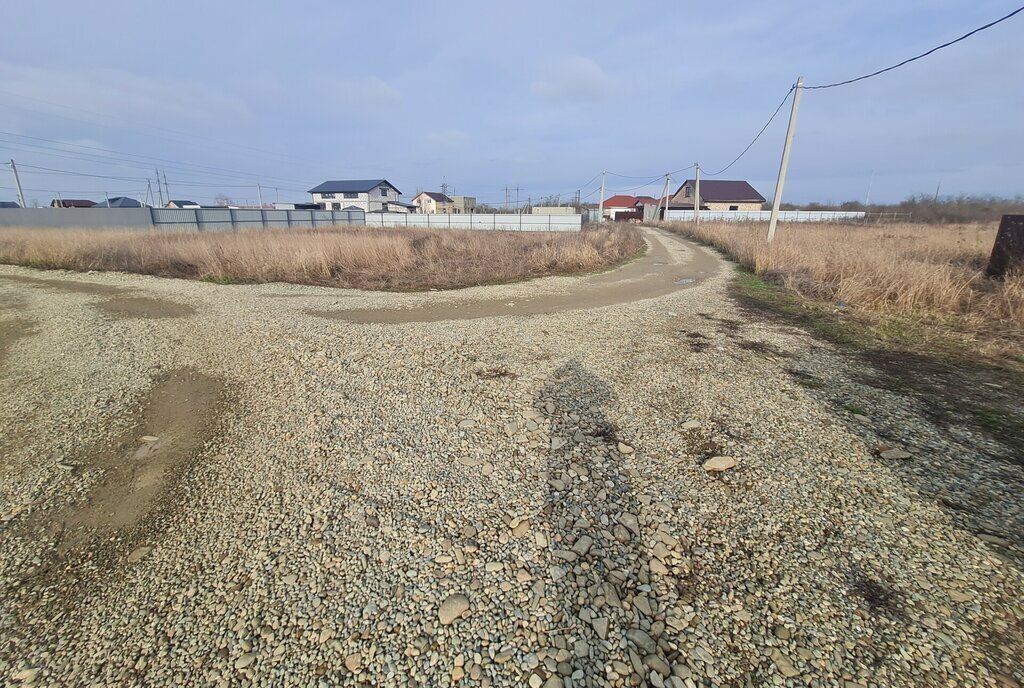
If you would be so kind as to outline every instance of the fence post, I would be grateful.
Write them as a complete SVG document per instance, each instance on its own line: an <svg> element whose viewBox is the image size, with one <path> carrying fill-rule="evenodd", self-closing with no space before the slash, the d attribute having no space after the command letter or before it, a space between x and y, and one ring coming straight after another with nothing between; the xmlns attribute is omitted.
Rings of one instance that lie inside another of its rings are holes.
<svg viewBox="0 0 1024 688"><path fill-rule="evenodd" d="M471 210L470 215L470 229L473 230L473 214Z"/></svg>

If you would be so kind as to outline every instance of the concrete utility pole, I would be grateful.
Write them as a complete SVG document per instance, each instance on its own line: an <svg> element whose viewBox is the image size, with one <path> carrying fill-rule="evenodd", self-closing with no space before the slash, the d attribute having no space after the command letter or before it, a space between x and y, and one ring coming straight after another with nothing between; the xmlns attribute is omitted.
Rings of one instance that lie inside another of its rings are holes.
<svg viewBox="0 0 1024 688"><path fill-rule="evenodd" d="M23 191L17 169L14 161L12 158L9 163L12 169L16 184L20 204L22 208L26 207Z"/></svg>
<svg viewBox="0 0 1024 688"><path fill-rule="evenodd" d="M170 195L169 188L167 185L166 173L163 171L163 181L165 194L168 202L171 200Z"/></svg>
<svg viewBox="0 0 1024 688"><path fill-rule="evenodd" d="M604 206L605 184L605 179L606 171L602 171L601 176L600 201L599 199L599 215L598 222L603 222L604 220L603 210Z"/></svg>
<svg viewBox="0 0 1024 688"><path fill-rule="evenodd" d="M803 77L799 76L796 83L793 102L778 177L771 213L767 238L768 243L774 239L785 179L800 100L803 88Z"/></svg>
<svg viewBox="0 0 1024 688"><path fill-rule="evenodd" d="M664 208L664 219L667 221L669 218L668 214L669 210L669 203L671 191L671 175L666 175L665 193Z"/></svg>
<svg viewBox="0 0 1024 688"><path fill-rule="evenodd" d="M665 214L664 219L667 219L667 197L669 186L669 177L666 173L666 178L661 197L659 197L656 209L655 220L660 219L663 199L665 202Z"/></svg>
<svg viewBox="0 0 1024 688"><path fill-rule="evenodd" d="M155 169L157 181L158 193L159 198L161 207L164 207L163 191L160 185L160 173L159 169ZM169 194L168 196L168 202L170 201Z"/></svg>
<svg viewBox="0 0 1024 688"><path fill-rule="evenodd" d="M257 182L257 187L259 203L260 208L262 209L263 205L263 199L261 185Z"/></svg>
<svg viewBox="0 0 1024 688"><path fill-rule="evenodd" d="M695 165L695 189L694 212L694 220L695 224L699 224L700 200L700 166L698 161Z"/></svg>

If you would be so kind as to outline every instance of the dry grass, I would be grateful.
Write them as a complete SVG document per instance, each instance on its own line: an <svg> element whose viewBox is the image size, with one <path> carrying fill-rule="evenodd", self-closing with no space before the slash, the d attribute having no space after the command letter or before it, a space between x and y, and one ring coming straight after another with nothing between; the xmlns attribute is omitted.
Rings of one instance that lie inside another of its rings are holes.
<svg viewBox="0 0 1024 688"><path fill-rule="evenodd" d="M694 229L692 223L670 223L669 228L720 248L760 275L809 298L845 303L851 309L873 314L895 314L934 323L944 323L953 331L1001 346L1020 338L1024 322L1024 273L1017 272L1001 282L986 279L983 274L996 234L997 224L944 225L898 224L878 226L843 224L782 224L772 245L765 241L766 228L763 224L705 223Z"/></svg>
<svg viewBox="0 0 1024 688"><path fill-rule="evenodd" d="M330 229L210 232L0 229L0 262L31 267L128 272L229 283L286 282L315 285L392 290L441 289L520 280L547 275L588 272L606 268L636 255L645 244L636 228L589 230L577 233L487 232L339 227Z"/></svg>

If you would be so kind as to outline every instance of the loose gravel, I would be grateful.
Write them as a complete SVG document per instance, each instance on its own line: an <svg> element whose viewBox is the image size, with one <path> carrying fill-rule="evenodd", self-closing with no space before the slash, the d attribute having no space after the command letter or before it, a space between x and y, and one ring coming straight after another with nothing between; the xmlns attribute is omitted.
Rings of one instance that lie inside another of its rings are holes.
<svg viewBox="0 0 1024 688"><path fill-rule="evenodd" d="M638 302L548 314L423 323L357 324L311 314L326 310L412 307L426 299L532 298L573 289L571 277L440 294L390 295L282 285L225 286L114 274L66 275L0 267L0 680L17 685L106 685L671 686L1017 686L1024 677L1024 581L1020 536L1022 468L962 429L935 427L913 401L869 385L847 358L799 330L749 319L725 297L730 271L724 267L683 290ZM672 254L666 270L680 269L695 250L679 240L648 232Z"/></svg>

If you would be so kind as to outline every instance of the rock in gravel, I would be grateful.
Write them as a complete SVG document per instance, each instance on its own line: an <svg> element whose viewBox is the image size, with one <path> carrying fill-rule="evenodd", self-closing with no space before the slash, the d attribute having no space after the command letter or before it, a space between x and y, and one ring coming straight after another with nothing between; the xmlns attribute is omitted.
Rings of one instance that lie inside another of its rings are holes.
<svg viewBox="0 0 1024 688"><path fill-rule="evenodd" d="M239 657L234 663L234 669L244 669L251 665L256 659L256 652L247 652Z"/></svg>
<svg viewBox="0 0 1024 688"><path fill-rule="evenodd" d="M794 666L790 660L781 654L779 654L774 657L774 661L779 671L787 678L792 678L800 675L800 673Z"/></svg>
<svg viewBox="0 0 1024 688"><path fill-rule="evenodd" d="M137 563L146 557L151 552L153 548L149 546L143 546L135 549L128 555L127 559L128 563Z"/></svg>
<svg viewBox="0 0 1024 688"><path fill-rule="evenodd" d="M141 436L140 440L143 442L151 443L159 441L159 437L150 435Z"/></svg>
<svg viewBox="0 0 1024 688"><path fill-rule="evenodd" d="M591 619L591 623L599 638L603 640L607 639L609 623L609 619L605 617L596 617Z"/></svg>
<svg viewBox="0 0 1024 688"><path fill-rule="evenodd" d="M513 526L511 531L513 536L518 537L522 537L529 533L530 529L530 519L525 518L520 520Z"/></svg>
<svg viewBox="0 0 1024 688"><path fill-rule="evenodd" d="M444 600L439 608L438 614L441 625L451 625L470 608L470 602L467 596L463 594L453 594Z"/></svg>
<svg viewBox="0 0 1024 688"><path fill-rule="evenodd" d="M357 673L361 666L362 658L360 653L354 653L347 655L344 661L345 666L351 673Z"/></svg>
<svg viewBox="0 0 1024 688"><path fill-rule="evenodd" d="M737 462L734 458L726 456L715 456L708 460L702 465L705 471L714 473L717 472L723 472L736 466Z"/></svg>
<svg viewBox="0 0 1024 688"><path fill-rule="evenodd" d="M627 455L634 453L634 448L631 446L620 441L617 446L618 451L622 454Z"/></svg>
<svg viewBox="0 0 1024 688"><path fill-rule="evenodd" d="M671 669L666 661L656 654L649 654L643 658L643 665L652 671L655 671L663 677L668 677L671 673Z"/></svg>
<svg viewBox="0 0 1024 688"><path fill-rule="evenodd" d="M682 424L680 428L685 431L694 430L701 428L702 424L696 420L689 420Z"/></svg>
<svg viewBox="0 0 1024 688"><path fill-rule="evenodd" d="M29 668L14 672L10 677L15 681L26 684L35 682L39 673L39 669L35 668Z"/></svg>
<svg viewBox="0 0 1024 688"><path fill-rule="evenodd" d="M472 428L476 426L476 421L471 419L464 419L457 424L460 429L467 429Z"/></svg>
<svg viewBox="0 0 1024 688"><path fill-rule="evenodd" d="M572 546L573 551L580 556L585 556L594 543L594 539L587 535L582 535Z"/></svg>
<svg viewBox="0 0 1024 688"><path fill-rule="evenodd" d="M880 453L881 458L889 460L899 460L912 458L912 454L902 449L894 448L885 450Z"/></svg>
<svg viewBox="0 0 1024 688"><path fill-rule="evenodd" d="M639 648L647 653L654 653L657 648L656 644L649 634L642 630L634 628L626 631L625 634L626 639L631 642Z"/></svg>

